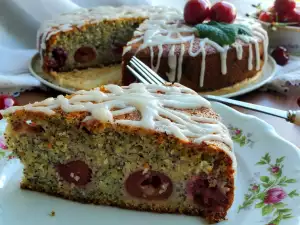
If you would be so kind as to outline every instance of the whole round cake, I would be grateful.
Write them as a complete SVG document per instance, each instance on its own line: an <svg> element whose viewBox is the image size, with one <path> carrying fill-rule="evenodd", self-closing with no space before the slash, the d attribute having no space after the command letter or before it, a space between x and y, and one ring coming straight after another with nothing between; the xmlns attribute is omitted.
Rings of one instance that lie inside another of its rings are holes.
<svg viewBox="0 0 300 225"><path fill-rule="evenodd" d="M114 7L105 6L91 9L82 9L78 11L62 15L50 21L45 21L38 33L38 43L43 71L48 74L62 85L79 89L89 89L109 83L114 83L126 85L136 81L132 74L125 68L132 56L136 56L169 82L178 82L198 92L221 92L225 90L234 88L238 89L244 85L254 81L260 76L263 67L267 60L268 38L267 34L260 24L248 18L238 18L233 22L227 23L211 20L192 25L185 20L182 12L174 8L158 6Z"/></svg>

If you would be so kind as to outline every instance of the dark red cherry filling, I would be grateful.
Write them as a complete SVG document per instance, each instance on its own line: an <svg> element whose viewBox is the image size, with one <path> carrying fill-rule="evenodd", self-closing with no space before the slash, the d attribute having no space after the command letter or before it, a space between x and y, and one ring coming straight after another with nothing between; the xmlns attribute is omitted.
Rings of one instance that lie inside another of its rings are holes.
<svg viewBox="0 0 300 225"><path fill-rule="evenodd" d="M146 199L151 200L161 200L168 199L171 194L172 194L173 186L171 181L169 177L162 173L155 171L150 170L146 171L140 170L142 171L137 171L129 175L129 176L125 182L125 187L127 192L133 197Z"/></svg>
<svg viewBox="0 0 300 225"><path fill-rule="evenodd" d="M126 44L127 43L123 43L116 40L115 39L111 45L111 48L114 54L119 55L121 55L123 52L123 48Z"/></svg>
<svg viewBox="0 0 300 225"><path fill-rule="evenodd" d="M97 55L95 49L91 47L85 46L83 46L76 50L75 54L74 55L74 60L79 63L87 63L92 61L95 60Z"/></svg>
<svg viewBox="0 0 300 225"><path fill-rule="evenodd" d="M79 160L75 160L77 161L72 161L68 163L64 164L60 164L56 166L58 174L59 174L61 178L70 183L72 183L76 185L81 186L88 184L90 181L92 172L88 165L84 162Z"/></svg>
<svg viewBox="0 0 300 225"><path fill-rule="evenodd" d="M52 50L52 58L51 58L46 61L47 67L55 71L59 71L60 68L64 66L68 56L67 52L62 48L61 47L57 47Z"/></svg>
<svg viewBox="0 0 300 225"><path fill-rule="evenodd" d="M211 187L209 183L208 176L204 174L199 176L195 177L187 183L187 192L188 196L190 196L194 202L196 204L202 207L207 211L220 212L224 211L224 208L228 205L229 201L227 196L221 190L221 188L216 185L215 187Z"/></svg>

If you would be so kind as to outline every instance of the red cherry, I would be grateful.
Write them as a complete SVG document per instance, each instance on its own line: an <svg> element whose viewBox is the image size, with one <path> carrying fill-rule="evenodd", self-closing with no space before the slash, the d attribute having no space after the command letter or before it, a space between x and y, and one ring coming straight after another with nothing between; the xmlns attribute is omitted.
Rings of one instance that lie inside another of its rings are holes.
<svg viewBox="0 0 300 225"><path fill-rule="evenodd" d="M266 12L264 11L262 12L261 12L258 19L264 22L273 22L275 18L274 17L270 12Z"/></svg>
<svg viewBox="0 0 300 225"><path fill-rule="evenodd" d="M17 105L17 102L15 98L11 96L7 95L0 95L0 110L8 108L14 105Z"/></svg>
<svg viewBox="0 0 300 225"><path fill-rule="evenodd" d="M279 22L288 23L295 23L300 22L300 9L295 9L290 12L285 14L280 14L279 17Z"/></svg>
<svg viewBox="0 0 300 225"><path fill-rule="evenodd" d="M288 54L287 49L281 46L278 46L276 49L275 48L271 54L274 59L275 59L276 63L282 66L287 64L289 59L289 52Z"/></svg>
<svg viewBox="0 0 300 225"><path fill-rule="evenodd" d="M293 11L294 10L296 6L296 2L293 0L276 0L274 4L275 11L279 13L280 14L286 14Z"/></svg>
<svg viewBox="0 0 300 225"><path fill-rule="evenodd" d="M14 97L7 95L0 95L0 110L2 110L10 107L16 105L18 105L16 99ZM1 114L0 115L0 121L3 118Z"/></svg>
<svg viewBox="0 0 300 225"><path fill-rule="evenodd" d="M209 17L211 4L210 4L209 0L188 0L184 8L184 19L187 24L193 25L201 23L207 18Z"/></svg>
<svg viewBox="0 0 300 225"><path fill-rule="evenodd" d="M234 5L228 2L224 1L220 1L213 5L211 9L210 19L214 21L228 23L233 23L236 18L237 13L236 8Z"/></svg>
<svg viewBox="0 0 300 225"><path fill-rule="evenodd" d="M300 96L297 100L297 103L300 108Z"/></svg>

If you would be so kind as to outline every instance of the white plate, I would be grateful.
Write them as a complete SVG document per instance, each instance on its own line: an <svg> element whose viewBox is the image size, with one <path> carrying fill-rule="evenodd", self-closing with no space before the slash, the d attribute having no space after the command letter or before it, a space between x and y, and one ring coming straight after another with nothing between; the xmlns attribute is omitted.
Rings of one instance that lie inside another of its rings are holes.
<svg viewBox="0 0 300 225"><path fill-rule="evenodd" d="M264 66L261 76L255 81L243 86L241 89L237 90L234 88L228 90L225 94L219 95L221 96L231 98L229 97L234 97L242 95L248 93L261 87L273 78L275 74L276 70L276 64L274 60L270 55L267 62ZM70 94L74 93L74 89L64 87L57 84L51 78L51 77L46 74L40 69L41 67L40 63L39 54L36 54L32 59L29 65L29 69L32 75L38 79L39 80L45 85L49 87L64 93Z"/></svg>
<svg viewBox="0 0 300 225"><path fill-rule="evenodd" d="M235 150L238 162L238 170L235 201L228 215L228 220L220 223L220 225L299 225L300 217L300 183L300 152L297 147L278 136L272 127L258 118L240 113L224 105L217 103L213 103L213 108L223 117L223 121L228 125L235 143ZM56 224L89 225L148 225L159 224L172 225L176 224L185 225L203 225L207 223L197 217L141 212L101 206L87 205L69 201L39 193L19 189L19 184L22 173L22 167L17 159L7 160L8 150L2 150L6 155L0 162L0 225L52 225ZM3 121L0 128L2 134L5 125ZM281 221L271 222L280 215ZM55 211L55 216L50 216L51 210ZM270 185L267 189L264 185Z"/></svg>

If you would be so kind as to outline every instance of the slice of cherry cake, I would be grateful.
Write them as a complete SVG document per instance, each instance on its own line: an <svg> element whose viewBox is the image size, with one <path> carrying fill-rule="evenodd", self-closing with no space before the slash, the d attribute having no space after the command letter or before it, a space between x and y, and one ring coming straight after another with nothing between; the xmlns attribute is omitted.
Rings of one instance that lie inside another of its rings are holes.
<svg viewBox="0 0 300 225"><path fill-rule="evenodd" d="M6 140L8 144L24 165L24 174L21 184L22 188L46 193L81 202L109 205L132 209L165 213L176 213L201 216L212 223L224 220L234 198L234 181L236 166L236 159L232 151L232 142L228 130L221 122L220 118L211 108L210 103L191 90L178 84L164 86L148 85L135 83L128 86L107 85L90 91L79 91L69 96L60 96L24 106L16 106L0 112L7 118Z"/></svg>

